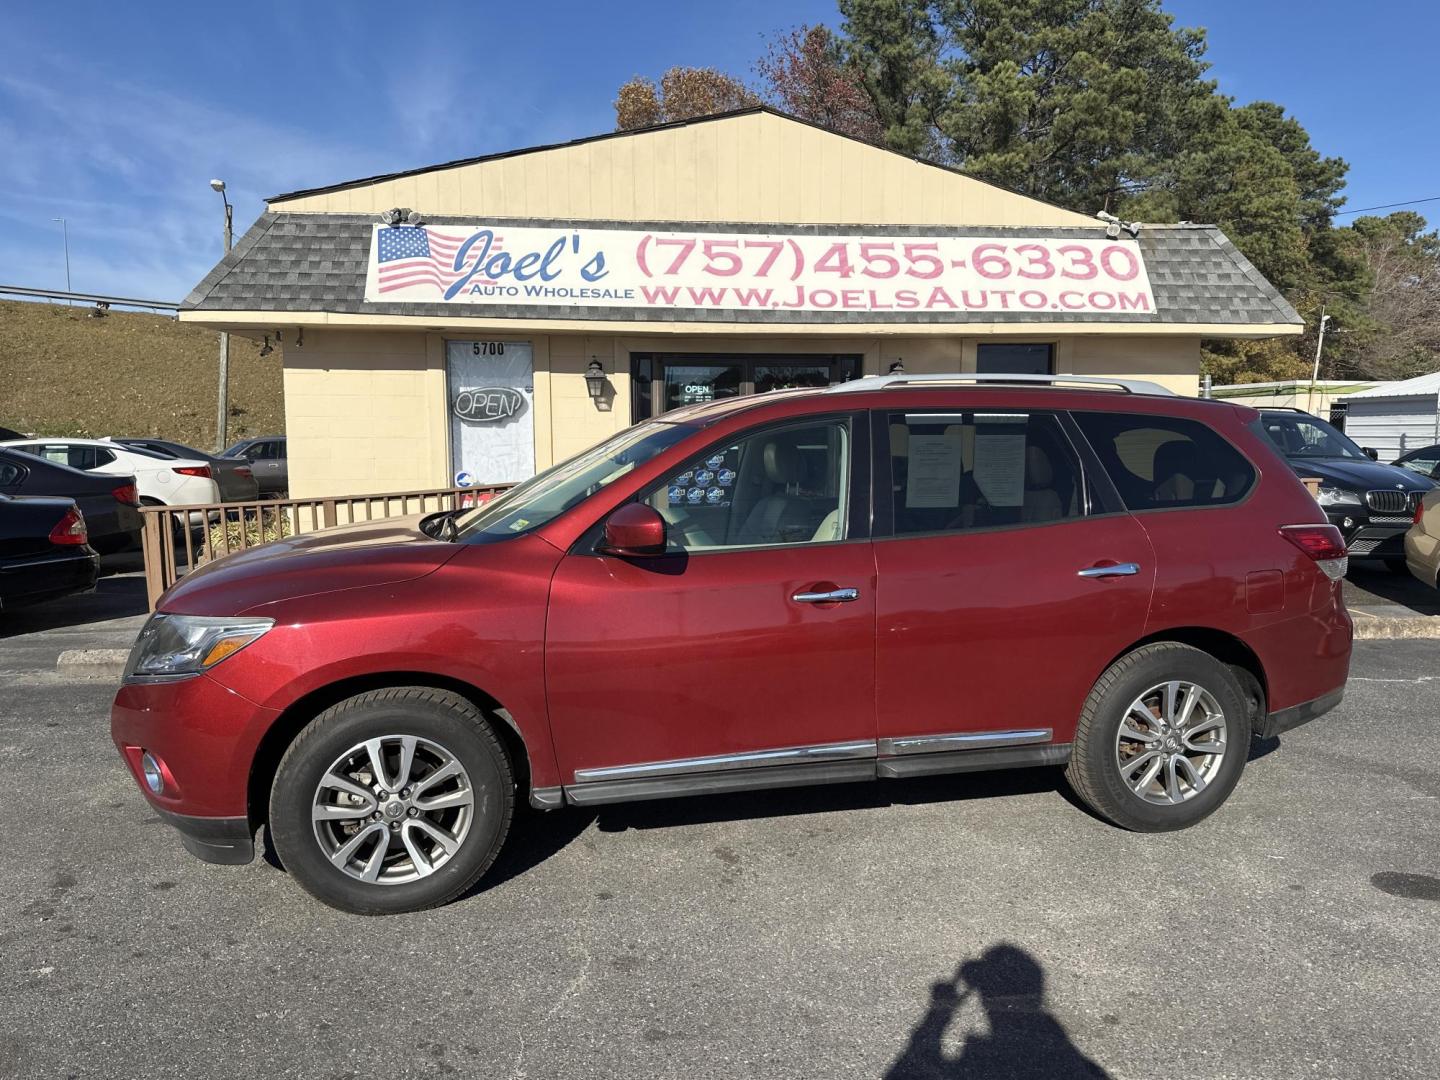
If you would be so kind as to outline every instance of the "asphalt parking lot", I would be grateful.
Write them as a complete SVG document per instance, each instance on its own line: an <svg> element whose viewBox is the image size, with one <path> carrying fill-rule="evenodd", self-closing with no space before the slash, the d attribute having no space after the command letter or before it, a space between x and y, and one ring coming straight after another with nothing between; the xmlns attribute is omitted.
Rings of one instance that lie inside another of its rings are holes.
<svg viewBox="0 0 1440 1080"><path fill-rule="evenodd" d="M217 868L194 861L144 803L107 740L108 682L62 680L52 665L75 631L43 629L0 640L0 866L0 1077L1100 1077L1434 1077L1440 1044L1440 777L1432 766L1440 743L1440 645L1433 641L1358 642L1348 700L1333 714L1255 749L1240 788L1220 814L1187 833L1143 836L1119 832L1077 808L1054 770L689 800L521 817L498 867L476 893L440 911L378 920L346 916L318 905L269 863ZM94 634L133 635L134 617L103 624Z"/></svg>

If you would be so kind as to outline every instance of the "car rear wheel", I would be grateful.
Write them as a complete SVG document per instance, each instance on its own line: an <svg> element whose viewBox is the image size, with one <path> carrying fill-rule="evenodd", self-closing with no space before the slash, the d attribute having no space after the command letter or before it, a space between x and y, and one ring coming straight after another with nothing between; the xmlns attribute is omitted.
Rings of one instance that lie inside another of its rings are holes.
<svg viewBox="0 0 1440 1080"><path fill-rule="evenodd" d="M505 750L479 708L457 694L428 688L410 687L371 691L338 703L313 720L288 748L277 770L270 798L270 830L275 850L286 869L312 894L331 906L357 914L382 914L414 911L444 904L469 889L493 863L507 834L514 803L514 775Z"/></svg>
<svg viewBox="0 0 1440 1080"><path fill-rule="evenodd" d="M1244 769L1252 726L1243 690L1228 667L1205 652L1179 643L1163 642L1140 648L1113 664L1096 683L1082 711L1066 776L1072 787L1093 810L1118 826L1138 831L1165 831L1189 827L1215 811L1230 794Z"/></svg>

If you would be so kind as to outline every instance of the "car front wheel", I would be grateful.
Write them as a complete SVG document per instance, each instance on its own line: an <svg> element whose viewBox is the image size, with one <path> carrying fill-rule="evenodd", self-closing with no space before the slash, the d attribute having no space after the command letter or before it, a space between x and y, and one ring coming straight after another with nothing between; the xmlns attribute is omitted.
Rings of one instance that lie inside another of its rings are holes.
<svg viewBox="0 0 1440 1080"><path fill-rule="evenodd" d="M513 810L515 780L506 752L479 708L456 694L428 688L408 687L371 691L341 702L319 715L300 733L282 758L270 792L270 832L277 856L301 885L326 904L356 914L384 914L414 911L444 904L469 889L493 863L507 834Z"/></svg>
<svg viewBox="0 0 1440 1080"><path fill-rule="evenodd" d="M1223 803L1238 782L1247 757L1252 726L1243 691L1230 669L1207 653L1179 643L1161 642L1137 649L1112 665L1091 690L1078 725L1067 774L1071 786L1094 811L1120 827L1140 831L1165 831L1188 827L1207 817Z"/></svg>

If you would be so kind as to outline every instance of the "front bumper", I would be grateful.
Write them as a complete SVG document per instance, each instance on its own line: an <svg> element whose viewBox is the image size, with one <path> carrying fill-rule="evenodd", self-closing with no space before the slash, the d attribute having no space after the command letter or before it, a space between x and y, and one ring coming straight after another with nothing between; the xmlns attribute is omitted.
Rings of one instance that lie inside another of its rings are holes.
<svg viewBox="0 0 1440 1080"><path fill-rule="evenodd" d="M1307 723L1332 710L1341 703L1344 695L1344 686L1318 698L1287 708L1275 711L1268 714L1256 733L1261 739L1268 739Z"/></svg>
<svg viewBox="0 0 1440 1080"><path fill-rule="evenodd" d="M156 807L161 817L179 832L183 846L191 853L205 862L228 865L241 865L251 862L254 857L253 830L247 817L210 818L178 814Z"/></svg>
<svg viewBox="0 0 1440 1080"><path fill-rule="evenodd" d="M258 706L206 675L171 682L122 684L111 709L111 736L148 803L179 831L187 850L210 862L243 863L253 858L253 837L249 827L248 789L252 764L259 742L279 714ZM165 783L158 796L145 783L140 761L145 750L158 759Z"/></svg>
<svg viewBox="0 0 1440 1080"><path fill-rule="evenodd" d="M1345 506L1339 509L1325 508L1326 516L1342 533L1349 555L1353 558L1391 558L1403 554L1403 537L1413 522L1410 515L1388 515L1376 513L1362 506Z"/></svg>

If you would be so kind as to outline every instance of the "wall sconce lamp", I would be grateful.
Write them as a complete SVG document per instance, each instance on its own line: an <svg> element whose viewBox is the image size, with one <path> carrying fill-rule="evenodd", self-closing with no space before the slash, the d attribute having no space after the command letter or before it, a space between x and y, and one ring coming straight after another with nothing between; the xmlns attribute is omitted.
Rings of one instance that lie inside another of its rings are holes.
<svg viewBox="0 0 1440 1080"><path fill-rule="evenodd" d="M270 342L270 338L267 333L264 337L264 343L259 353L260 356L268 356L274 351Z"/></svg>
<svg viewBox="0 0 1440 1080"><path fill-rule="evenodd" d="M593 400L598 400L603 397L606 384L606 374L598 359L592 358L588 365L584 376L587 386L588 396Z"/></svg>
<svg viewBox="0 0 1440 1080"><path fill-rule="evenodd" d="M893 375L898 375L906 373L903 363L903 359L897 358L889 367L888 374Z"/></svg>

